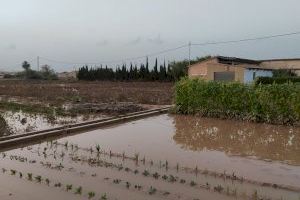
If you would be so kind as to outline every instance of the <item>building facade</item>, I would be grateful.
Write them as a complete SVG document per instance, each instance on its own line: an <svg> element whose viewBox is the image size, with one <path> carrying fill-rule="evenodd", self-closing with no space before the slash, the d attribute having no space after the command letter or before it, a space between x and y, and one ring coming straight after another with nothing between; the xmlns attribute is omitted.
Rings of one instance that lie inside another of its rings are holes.
<svg viewBox="0 0 300 200"><path fill-rule="evenodd" d="M191 78L202 78L206 80L229 81L236 81L245 83L249 83L253 82L256 77L272 77L273 74L272 71L278 69L283 69L290 70L299 74L300 74L300 59L293 59L271 60L266 60L260 61L229 57L217 56L201 62L195 64L188 67L188 76Z"/></svg>

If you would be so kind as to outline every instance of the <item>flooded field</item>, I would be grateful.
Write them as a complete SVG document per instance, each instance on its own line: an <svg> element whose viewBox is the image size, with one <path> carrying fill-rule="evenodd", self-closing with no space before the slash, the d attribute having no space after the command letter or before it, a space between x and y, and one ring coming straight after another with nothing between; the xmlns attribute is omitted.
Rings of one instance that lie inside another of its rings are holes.
<svg viewBox="0 0 300 200"><path fill-rule="evenodd" d="M300 199L300 127L278 126L194 117L190 116L161 115L153 117L96 130L68 137L2 153L0 165L0 188L1 199L72 199L188 199L194 200L199 199ZM55 193L56 197L48 195Z"/></svg>
<svg viewBox="0 0 300 200"><path fill-rule="evenodd" d="M106 115L79 115L71 117L72 116L48 116L41 114L32 114L21 111L16 112L8 111L2 111L0 118L0 137L9 135L22 134L28 132L47 129L56 127L68 124L72 124L85 121L104 118Z"/></svg>

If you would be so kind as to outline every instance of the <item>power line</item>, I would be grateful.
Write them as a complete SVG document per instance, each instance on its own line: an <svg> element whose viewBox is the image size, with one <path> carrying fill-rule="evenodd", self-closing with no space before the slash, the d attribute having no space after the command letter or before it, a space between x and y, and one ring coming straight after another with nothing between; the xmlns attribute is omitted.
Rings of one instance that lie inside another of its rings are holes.
<svg viewBox="0 0 300 200"><path fill-rule="evenodd" d="M262 40L275 38L289 36L294 35L298 35L300 34L300 30L299 32L295 32L282 34L273 35L257 37L253 38L249 38L237 40L220 41L216 42L212 42L198 43L194 43L191 45L198 46L215 45L222 44L224 44L235 43L251 41Z"/></svg>
<svg viewBox="0 0 300 200"><path fill-rule="evenodd" d="M103 61L97 62L73 62L63 61L51 59L44 57L40 57L40 58L48 61L57 63L66 64L76 65L78 64L83 65L88 64L86 65L99 64L104 64L117 63L127 61L142 59L147 57L151 57L173 51L187 47L189 45L182 45L177 47L168 49L161 51L151 53L146 55L134 57L130 57L122 59L116 60Z"/></svg>
<svg viewBox="0 0 300 200"><path fill-rule="evenodd" d="M180 49L184 48L189 47L189 52L191 46L201 46L216 45L223 44L238 43L243 42L254 41L270 39L274 38L290 36L295 35L300 35L300 31L296 31L298 32L293 32L281 34L264 36L258 37L241 39L237 40L229 40L212 42L196 43L191 43L183 45L177 47L164 50L151 53L146 55L134 57L129 57L117 60L111 60L95 62L73 62L57 60L44 57L40 57L40 59L46 60L52 62L63 64L76 65L82 65L105 64L118 63L128 61L143 59L143 58L156 56Z"/></svg>

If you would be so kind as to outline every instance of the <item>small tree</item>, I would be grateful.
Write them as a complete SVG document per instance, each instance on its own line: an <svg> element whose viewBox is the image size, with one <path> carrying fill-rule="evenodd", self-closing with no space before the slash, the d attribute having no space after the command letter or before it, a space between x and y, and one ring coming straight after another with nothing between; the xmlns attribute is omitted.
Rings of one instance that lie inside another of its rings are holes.
<svg viewBox="0 0 300 200"><path fill-rule="evenodd" d="M26 72L30 70L31 66L29 65L31 64L26 61L25 60L22 64L22 67Z"/></svg>

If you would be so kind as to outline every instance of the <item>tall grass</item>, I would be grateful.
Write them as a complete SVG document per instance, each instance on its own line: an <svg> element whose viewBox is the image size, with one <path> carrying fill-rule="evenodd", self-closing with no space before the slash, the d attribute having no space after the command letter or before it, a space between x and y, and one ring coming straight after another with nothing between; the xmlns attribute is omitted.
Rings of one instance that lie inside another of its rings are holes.
<svg viewBox="0 0 300 200"><path fill-rule="evenodd" d="M286 84L256 85L247 85L234 82L230 83L214 82L213 81L209 82L198 79L189 79L185 78L176 83L176 92L175 96L176 110L177 113L190 114L197 114L201 116L246 120L248 121L263 122L279 124L291 124L298 123L300 118L300 86L295 84Z"/></svg>

